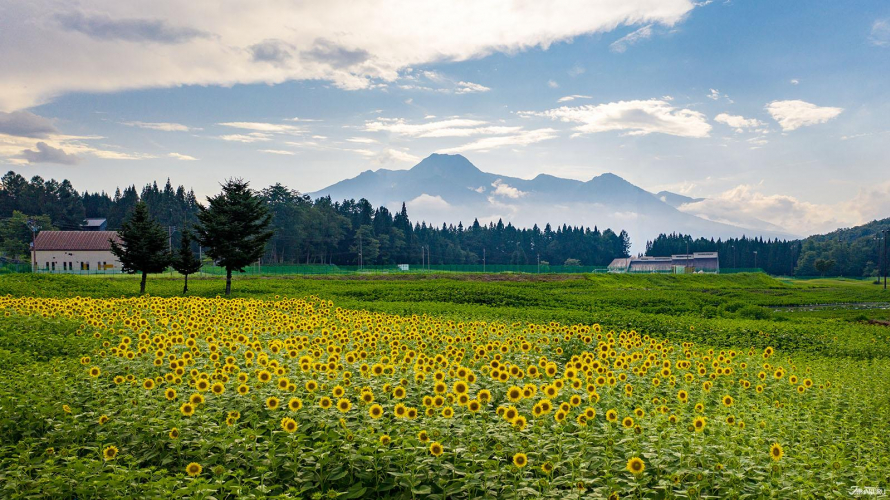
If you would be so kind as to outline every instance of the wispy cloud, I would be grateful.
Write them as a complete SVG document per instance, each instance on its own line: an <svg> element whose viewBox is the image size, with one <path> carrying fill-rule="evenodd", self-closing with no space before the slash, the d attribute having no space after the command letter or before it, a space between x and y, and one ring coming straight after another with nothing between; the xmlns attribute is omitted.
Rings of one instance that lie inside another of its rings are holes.
<svg viewBox="0 0 890 500"><path fill-rule="evenodd" d="M509 135L483 138L460 146L450 148L440 149L439 153L459 153L471 151L485 151L508 146L524 146L543 141L555 138L557 137L557 131L550 128L545 128L533 130L523 131Z"/></svg>
<svg viewBox="0 0 890 500"><path fill-rule="evenodd" d="M399 135L418 138L466 137L474 135L481 135L504 134L519 131L522 127L508 126L493 126L483 120L457 118L419 123L410 123L401 118L395 119L385 119L379 118L375 121L367 122L364 127L365 132L387 132Z"/></svg>
<svg viewBox="0 0 890 500"><path fill-rule="evenodd" d="M199 159L192 156L173 152L168 154L168 157L178 160L185 161L195 161Z"/></svg>
<svg viewBox="0 0 890 500"><path fill-rule="evenodd" d="M155 122L127 121L129 122L122 122L123 125L153 130L170 132L175 131L179 131L184 132L192 130L201 130L177 123Z"/></svg>
<svg viewBox="0 0 890 500"><path fill-rule="evenodd" d="M658 133L684 137L700 138L709 136L711 126L702 113L693 110L676 108L666 101L655 99L650 100L622 101L596 105L587 105L575 107L562 107L542 112L521 112L521 114L547 117L560 121L580 124L574 128L579 134L597 133L611 131L622 131L631 136L639 136Z"/></svg>
<svg viewBox="0 0 890 500"><path fill-rule="evenodd" d="M284 150L266 149L260 149L259 152L268 153L268 154L285 155L290 156L295 155L295 153L291 151Z"/></svg>
<svg viewBox="0 0 890 500"><path fill-rule="evenodd" d="M578 99L590 99L593 97L591 96L574 94L576 95L570 95L562 97L557 100L557 103L561 103L568 102Z"/></svg>
<svg viewBox="0 0 890 500"><path fill-rule="evenodd" d="M628 47L638 43L641 41L649 39L653 34L653 29L652 25L647 25L638 29L610 44L610 48L613 52L620 53L624 53Z"/></svg>
<svg viewBox="0 0 890 500"><path fill-rule="evenodd" d="M890 19L877 19L872 25L868 41L873 45L881 47L886 47L890 46Z"/></svg>
<svg viewBox="0 0 890 500"><path fill-rule="evenodd" d="M305 131L303 127L285 124L257 122L223 122L218 125L229 127L268 133L276 133L299 134Z"/></svg>

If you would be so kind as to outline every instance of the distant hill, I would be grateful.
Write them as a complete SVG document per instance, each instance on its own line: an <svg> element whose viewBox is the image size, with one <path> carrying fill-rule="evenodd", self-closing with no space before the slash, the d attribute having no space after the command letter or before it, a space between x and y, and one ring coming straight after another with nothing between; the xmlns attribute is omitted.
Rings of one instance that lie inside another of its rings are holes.
<svg viewBox="0 0 890 500"><path fill-rule="evenodd" d="M367 170L354 178L345 180L310 194L315 198L328 195L334 200L367 198L374 205L383 205L397 211L405 201L412 220L423 220L437 224L462 222L466 225L477 218L483 223L500 219L521 227L551 223L627 230L631 237L633 252L642 251L646 241L661 233L676 231L697 236L724 238L742 236L772 238L790 238L789 234L767 229L749 229L704 219L678 210L676 206L698 200L667 192L653 194L611 173L603 174L585 182L542 174L530 180L498 174L483 172L462 155L432 154L408 170Z"/></svg>
<svg viewBox="0 0 890 500"><path fill-rule="evenodd" d="M803 241L810 240L815 242L838 241L851 242L865 238L873 238L880 233L881 229L890 229L890 217L873 221L862 225L849 228L841 228L826 234L810 236Z"/></svg>

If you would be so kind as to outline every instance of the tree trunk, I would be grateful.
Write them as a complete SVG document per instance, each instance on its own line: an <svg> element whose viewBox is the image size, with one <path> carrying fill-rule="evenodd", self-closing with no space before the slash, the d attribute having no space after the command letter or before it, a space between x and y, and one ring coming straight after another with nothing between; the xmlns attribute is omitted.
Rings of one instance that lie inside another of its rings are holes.
<svg viewBox="0 0 890 500"><path fill-rule="evenodd" d="M187 294L188 288L188 274L185 274L184 277L184 282L183 295Z"/></svg>
<svg viewBox="0 0 890 500"><path fill-rule="evenodd" d="M142 274L140 286L140 295L145 293L147 274L148 273L144 272Z"/></svg>
<svg viewBox="0 0 890 500"><path fill-rule="evenodd" d="M231 290L231 285L232 273L231 269L226 268L226 272L227 270L226 277L226 284L225 295L229 297Z"/></svg>

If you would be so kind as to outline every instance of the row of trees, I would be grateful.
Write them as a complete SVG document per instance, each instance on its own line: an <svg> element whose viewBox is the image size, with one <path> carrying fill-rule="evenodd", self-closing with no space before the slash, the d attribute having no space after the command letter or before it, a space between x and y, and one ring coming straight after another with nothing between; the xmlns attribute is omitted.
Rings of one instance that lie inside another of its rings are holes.
<svg viewBox="0 0 890 500"><path fill-rule="evenodd" d="M556 264L575 262L585 265L606 265L614 258L628 255L630 241L627 232L568 226L520 228L502 222L483 224L475 221L466 228L462 223L438 226L411 222L404 204L395 214L384 206L374 207L365 199L336 202L327 197L314 200L280 183L254 193L269 211L273 233L261 257L262 262L273 264L293 263L346 265L439 264L535 264L539 260ZM79 194L68 182L45 181L37 176L28 181L14 172L9 172L0 181L0 214L11 228L22 223L7 239L0 224L0 248L9 259L26 256L31 236L21 219L44 215L40 227L47 229L77 230L84 217L106 218L110 230L121 229L125 219L139 202L144 202L149 214L165 231L172 247L181 238L183 229L197 225L201 207L193 192L181 186L175 189L169 180L162 188L154 183L137 190L135 186L119 189L111 196L103 192Z"/></svg>
<svg viewBox="0 0 890 500"><path fill-rule="evenodd" d="M265 204L248 188L248 183L238 179L226 181L220 194L209 198L207 207L199 205L197 217L198 222L193 228L183 230L178 250L174 255L168 243L168 232L151 216L148 203L141 201L136 203L130 216L122 224L119 233L121 243L111 241L111 251L120 260L124 273L141 274L140 293L144 293L148 274L164 272L170 265L184 277L184 295L188 290L188 276L199 271L203 264L192 248L192 229L199 244L206 248L206 254L226 270L226 296L231 294L231 280L233 271L243 272L245 267L259 259L273 233L269 228L272 219Z"/></svg>
<svg viewBox="0 0 890 500"><path fill-rule="evenodd" d="M264 262L349 265L382 265L403 263L468 264L534 264L539 259L555 263L563 263L569 259L575 259L586 265L606 265L614 258L628 255L630 241L627 233L562 225L554 230L549 224L542 229L537 226L521 229L500 221L481 225L477 219L467 228L462 223L437 226L421 222L412 224L404 204L394 213L384 206L374 208L367 199L334 202L328 196L314 200L280 184L276 184L259 192L272 214L272 227L275 231L264 258Z"/></svg>
<svg viewBox="0 0 890 500"><path fill-rule="evenodd" d="M646 256L665 256L690 252L719 252L720 268L760 268L772 275L821 276L878 276L883 274L880 268L881 262L882 240L879 239L881 229L890 229L890 219L884 219L853 228L841 229L826 235L812 236L803 240L765 240L761 238L734 238L725 240L695 239L687 235L673 233L669 235L662 234L646 244Z"/></svg>

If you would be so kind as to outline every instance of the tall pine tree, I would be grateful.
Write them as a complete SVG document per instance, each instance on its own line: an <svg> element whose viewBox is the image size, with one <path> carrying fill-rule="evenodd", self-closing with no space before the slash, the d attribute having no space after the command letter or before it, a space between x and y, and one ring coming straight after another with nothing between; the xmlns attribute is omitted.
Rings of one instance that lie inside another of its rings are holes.
<svg viewBox="0 0 890 500"><path fill-rule="evenodd" d="M145 293L147 274L152 273L161 273L166 269L172 259L169 252L167 234L157 222L149 216L147 204L140 202L135 205L132 215L122 223L119 233L122 244L111 240L111 251L121 262L123 271L130 274L141 273L140 295Z"/></svg>
<svg viewBox="0 0 890 500"><path fill-rule="evenodd" d="M226 296L231 294L231 277L233 271L244 272L245 267L259 260L264 253L266 244L274 234L269 228L272 218L264 202L249 189L248 182L238 179L230 179L222 187L222 194L207 198L208 206L199 208L198 218L200 223L196 230L198 240L206 249L206 253L220 266L226 269Z"/></svg>

